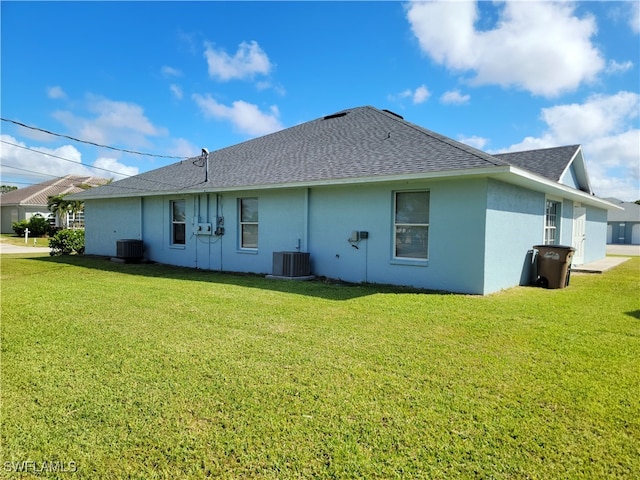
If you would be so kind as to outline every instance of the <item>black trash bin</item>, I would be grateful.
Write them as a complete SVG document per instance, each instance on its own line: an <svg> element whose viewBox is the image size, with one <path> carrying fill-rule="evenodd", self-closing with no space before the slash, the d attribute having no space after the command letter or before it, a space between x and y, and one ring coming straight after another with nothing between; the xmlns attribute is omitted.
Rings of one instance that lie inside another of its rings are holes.
<svg viewBox="0 0 640 480"><path fill-rule="evenodd" d="M571 261L575 250L573 247L558 245L538 245L533 247L537 252L537 277L536 284L541 287L553 289L564 288L569 284L570 277Z"/></svg>

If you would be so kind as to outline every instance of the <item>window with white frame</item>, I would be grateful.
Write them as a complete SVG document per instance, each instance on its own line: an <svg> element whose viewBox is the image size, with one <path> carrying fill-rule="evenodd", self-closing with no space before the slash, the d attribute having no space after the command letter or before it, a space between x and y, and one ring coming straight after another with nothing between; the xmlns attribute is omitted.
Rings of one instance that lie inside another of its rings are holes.
<svg viewBox="0 0 640 480"><path fill-rule="evenodd" d="M240 248L245 249L258 249L258 198L241 198L239 201Z"/></svg>
<svg viewBox="0 0 640 480"><path fill-rule="evenodd" d="M186 217L185 200L175 200L171 202L171 244L176 245L184 245L186 240Z"/></svg>
<svg viewBox="0 0 640 480"><path fill-rule="evenodd" d="M559 243L559 234L560 206L560 202L551 200L547 200L546 203L545 218L544 241L544 245L553 245Z"/></svg>
<svg viewBox="0 0 640 480"><path fill-rule="evenodd" d="M428 258L429 209L430 197L430 191L413 191L409 192L395 192L394 199L394 258L425 260Z"/></svg>

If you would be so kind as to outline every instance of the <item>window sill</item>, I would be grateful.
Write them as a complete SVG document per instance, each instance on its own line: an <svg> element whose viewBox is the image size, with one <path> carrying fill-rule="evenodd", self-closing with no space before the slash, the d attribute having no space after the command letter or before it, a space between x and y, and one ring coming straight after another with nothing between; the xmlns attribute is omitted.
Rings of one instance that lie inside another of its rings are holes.
<svg viewBox="0 0 640 480"><path fill-rule="evenodd" d="M171 244L170 243L169 248L179 250L185 250L186 246L185 245L175 244Z"/></svg>
<svg viewBox="0 0 640 480"><path fill-rule="evenodd" d="M409 259L393 258L389 261L391 265L413 266L422 267L428 267L429 263L429 260Z"/></svg>
<svg viewBox="0 0 640 480"><path fill-rule="evenodd" d="M259 253L257 249L239 249L235 252L237 253L242 254L256 255Z"/></svg>

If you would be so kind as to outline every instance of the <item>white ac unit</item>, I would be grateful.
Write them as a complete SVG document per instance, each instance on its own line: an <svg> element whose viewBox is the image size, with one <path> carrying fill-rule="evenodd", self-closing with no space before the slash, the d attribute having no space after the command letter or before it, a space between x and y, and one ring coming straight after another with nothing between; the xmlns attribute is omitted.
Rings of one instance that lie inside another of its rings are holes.
<svg viewBox="0 0 640 480"><path fill-rule="evenodd" d="M308 252L285 252L273 252L273 275L277 276L291 277L310 276L310 257Z"/></svg>

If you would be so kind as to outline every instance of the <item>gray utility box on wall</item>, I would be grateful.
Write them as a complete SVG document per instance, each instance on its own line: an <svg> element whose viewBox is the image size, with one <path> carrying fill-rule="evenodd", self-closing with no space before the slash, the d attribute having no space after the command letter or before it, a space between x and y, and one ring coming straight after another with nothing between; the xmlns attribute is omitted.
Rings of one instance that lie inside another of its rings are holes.
<svg viewBox="0 0 640 480"><path fill-rule="evenodd" d="M310 257L308 252L288 252L273 252L273 276L295 277L308 276L310 275Z"/></svg>

